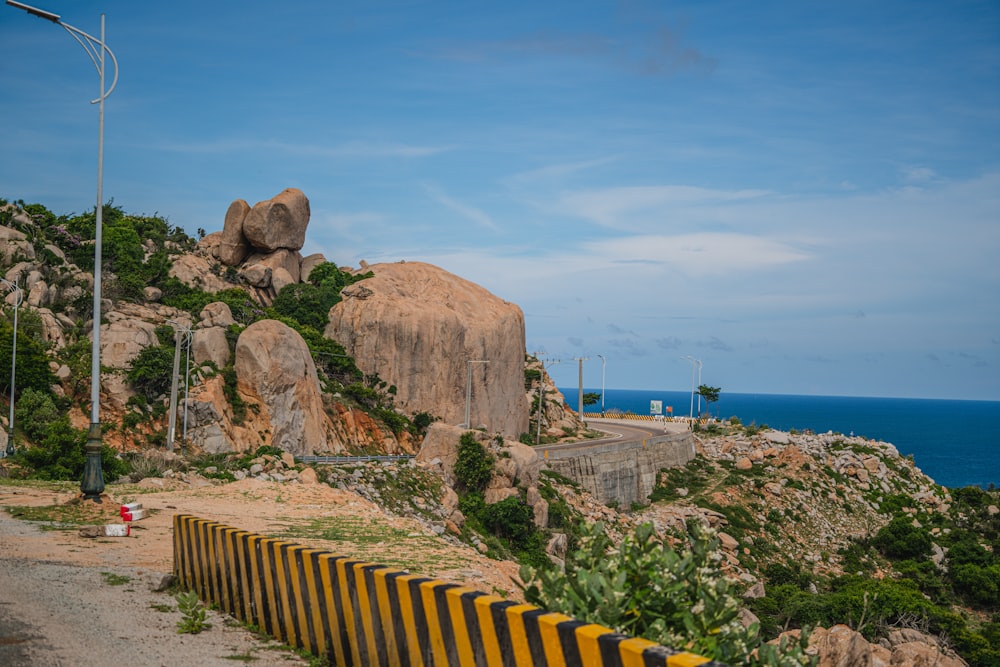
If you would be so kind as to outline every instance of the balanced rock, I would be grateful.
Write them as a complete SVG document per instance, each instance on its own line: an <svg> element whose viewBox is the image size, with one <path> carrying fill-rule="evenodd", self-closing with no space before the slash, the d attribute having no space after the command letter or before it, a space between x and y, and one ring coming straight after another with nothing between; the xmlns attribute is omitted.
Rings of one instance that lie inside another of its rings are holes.
<svg viewBox="0 0 1000 667"><path fill-rule="evenodd" d="M306 228L310 217L309 201L303 192L294 188L288 188L273 198L259 202L252 208L243 220L242 232L251 245L268 253L280 249L299 250L304 246Z"/></svg>
<svg viewBox="0 0 1000 667"><path fill-rule="evenodd" d="M273 320L262 320L250 325L241 333L236 346L235 367L239 388L249 395L256 396L270 419L272 445L296 455L311 455L315 451L327 451L327 426L316 369L306 343L298 333L283 323Z"/></svg>
<svg viewBox="0 0 1000 667"><path fill-rule="evenodd" d="M416 262L370 265L374 275L342 290L342 301L331 308L325 335L342 344L364 373L377 373L385 382L396 387L395 404L404 413L413 414L425 411L440 416L445 423L464 423L468 378L471 370L470 422L514 439L528 430L528 402L524 389L524 360L525 340L524 317L520 308L491 294L483 288L432 265Z"/></svg>
<svg viewBox="0 0 1000 667"><path fill-rule="evenodd" d="M218 246L218 259L229 266L235 266L241 263L250 251L250 246L243 232L243 223L251 209L248 203L240 198L232 202L227 211L225 218L223 231Z"/></svg>

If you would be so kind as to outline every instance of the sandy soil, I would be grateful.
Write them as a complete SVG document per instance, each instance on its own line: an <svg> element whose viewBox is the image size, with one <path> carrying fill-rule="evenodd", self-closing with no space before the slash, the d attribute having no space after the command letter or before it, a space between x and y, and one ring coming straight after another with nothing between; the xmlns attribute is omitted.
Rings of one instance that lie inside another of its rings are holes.
<svg viewBox="0 0 1000 667"><path fill-rule="evenodd" d="M61 606L73 611L89 606L88 597L105 596L100 613L109 627L133 627L140 612L150 614L159 639L136 628L123 634L142 642L145 653L131 655L123 664L213 664L205 658L231 651L253 653L255 665L303 664L295 655L262 649L263 643L217 616L211 632L195 636L176 634L175 626L181 615L149 611L150 607L176 604L167 594L150 592L150 584L173 570L172 521L175 514L190 514L262 534L279 536L329 551L397 567L517 599L516 564L487 559L472 548L448 542L419 521L390 515L359 496L324 485L283 484L249 479L222 485L197 486L175 481L150 478L137 485L109 485L103 503L81 502L76 491L59 492L0 481L0 534L0 663L70 665L85 657L92 663L98 647L86 646L87 626L73 630L72 623L99 623L79 613L61 614ZM131 536L90 538L79 535L79 529L43 530L41 525L9 517L21 507L55 506L68 515L84 515L86 523L94 525L120 523L119 508L124 502L140 502L153 516L133 523ZM104 573L122 574L139 583L117 589L100 583ZM62 585L45 611L39 586ZM91 581L88 586L65 586L67 581ZM176 652L185 644L193 652L186 657ZM229 657L218 664L233 664ZM153 644L162 643L160 653Z"/></svg>

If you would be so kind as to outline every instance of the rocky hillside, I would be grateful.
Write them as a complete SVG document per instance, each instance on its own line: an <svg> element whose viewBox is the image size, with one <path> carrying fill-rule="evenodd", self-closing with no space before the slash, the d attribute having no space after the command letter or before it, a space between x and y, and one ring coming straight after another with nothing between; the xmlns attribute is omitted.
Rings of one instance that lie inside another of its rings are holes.
<svg viewBox="0 0 1000 667"><path fill-rule="evenodd" d="M426 264L404 262L354 268L336 266L321 255L301 256L310 216L309 200L300 190L288 189L254 205L236 199L220 220L223 230L193 239L161 218L129 215L114 207L105 207L101 352L101 417L105 442L124 452L165 445L173 355L178 328L185 357L181 366L176 442L207 453L240 452L270 445L295 454L359 452L386 453L415 452L426 425L435 419L454 424L465 420L466 396L473 425L515 439L530 430L532 381L526 380L523 315L519 308L452 274ZM93 285L93 214L58 218L39 205L3 205L0 209L0 275L23 290L19 329L19 389L46 393L77 429L89 423L89 348ZM547 404L548 422L574 424L573 416L564 419L561 400ZM33 444L46 434L17 430L22 445ZM12 308L4 308L4 337L12 333ZM4 295L11 306L17 296L6 288Z"/></svg>

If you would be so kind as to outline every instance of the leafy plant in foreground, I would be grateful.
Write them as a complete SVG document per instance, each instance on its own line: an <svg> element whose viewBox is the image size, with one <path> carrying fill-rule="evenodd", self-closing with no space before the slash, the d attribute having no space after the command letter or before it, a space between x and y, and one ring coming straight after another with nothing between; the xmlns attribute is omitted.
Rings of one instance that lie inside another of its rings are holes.
<svg viewBox="0 0 1000 667"><path fill-rule="evenodd" d="M601 624L623 633L644 638L673 648L685 650L731 664L792 666L813 664L813 659L804 653L809 633L803 632L798 644L785 643L778 646L762 643L758 623L744 629L739 619L741 604L733 585L719 569L718 537L695 523L689 527L687 548L680 552L664 544L650 523L641 525L616 548L599 523L584 529L578 549L567 555L565 570L522 568L521 580L529 582L525 588L526 600L550 610L565 613L581 621Z"/></svg>
<svg viewBox="0 0 1000 667"><path fill-rule="evenodd" d="M211 627L211 624L207 622L207 612L195 591L179 592L175 597L183 617L177 624L179 634L197 634Z"/></svg>

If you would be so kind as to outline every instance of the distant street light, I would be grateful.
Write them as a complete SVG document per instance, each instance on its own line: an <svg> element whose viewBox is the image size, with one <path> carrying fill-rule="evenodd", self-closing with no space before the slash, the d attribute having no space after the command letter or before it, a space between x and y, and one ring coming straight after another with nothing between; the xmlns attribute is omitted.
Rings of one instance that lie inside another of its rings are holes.
<svg viewBox="0 0 1000 667"><path fill-rule="evenodd" d="M602 363L602 374L601 397L601 414L603 418L605 411L605 387L606 365L606 360L604 356L600 354L596 355L601 359Z"/></svg>
<svg viewBox="0 0 1000 667"><path fill-rule="evenodd" d="M693 421L694 407L695 383L695 374L696 366L700 370L702 364L701 360L688 356L682 356L681 359L688 361L692 364L692 379L691 400L691 404L689 414L689 421ZM699 401L699 413L700 411L700 399Z"/></svg>
<svg viewBox="0 0 1000 667"><path fill-rule="evenodd" d="M7 288L15 295L13 324L10 391L9 433L7 445L5 450L0 451L0 458L14 455L14 415L15 393L16 365L18 318L18 309L23 300L23 292L16 283L0 278L0 285Z"/></svg>
<svg viewBox="0 0 1000 667"><path fill-rule="evenodd" d="M104 102L116 86L118 78L118 64L114 55L105 42L105 15L101 13L101 35L99 39L61 21L60 16L13 0L6 0L6 4L20 9L61 26L84 48L98 71L100 82L100 96L91 102L99 104L99 121L95 245L94 284L91 371L91 419L85 451L86 457L81 487L84 498L99 503L105 486L101 466L100 386L101 269L102 259L102 245ZM105 89L105 55L109 56L114 66L114 76L110 88Z"/></svg>
<svg viewBox="0 0 1000 667"><path fill-rule="evenodd" d="M472 428L470 422L472 376L472 365L476 363L488 364L490 362L486 360L468 360L467 365L468 370L467 379L467 386L465 408L465 416L464 427L468 429Z"/></svg>
<svg viewBox="0 0 1000 667"><path fill-rule="evenodd" d="M578 410L581 421L584 419L584 413L583 409L584 405L583 378L583 362L590 359L586 357L581 357L573 359L578 361Z"/></svg>

